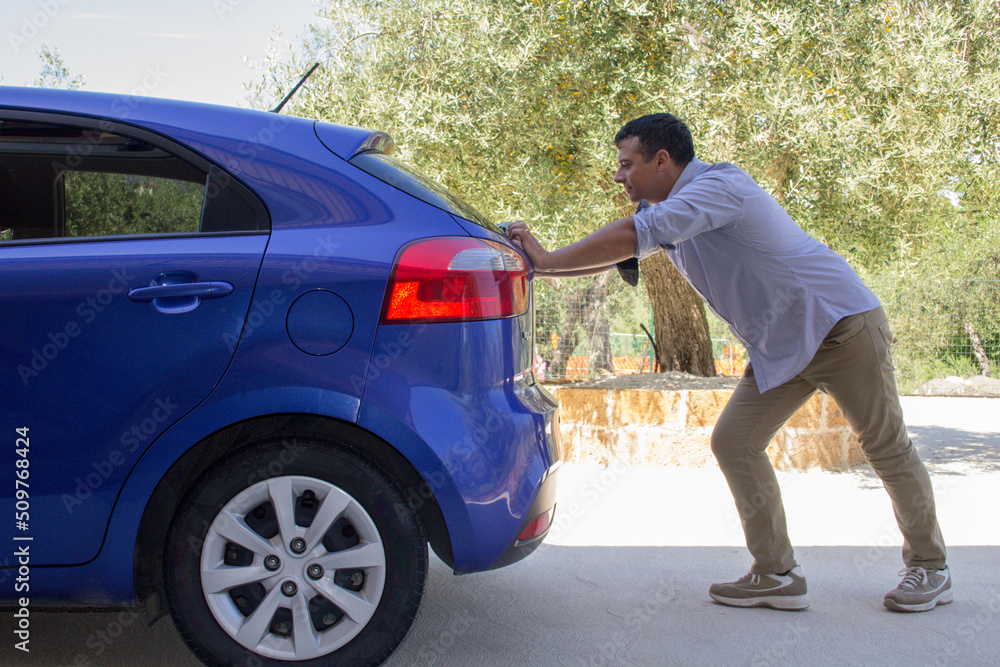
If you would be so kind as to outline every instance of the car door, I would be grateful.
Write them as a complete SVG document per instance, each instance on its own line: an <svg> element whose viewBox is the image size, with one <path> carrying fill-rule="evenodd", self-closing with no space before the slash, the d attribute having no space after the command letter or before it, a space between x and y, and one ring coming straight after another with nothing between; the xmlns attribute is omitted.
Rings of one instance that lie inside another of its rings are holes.
<svg viewBox="0 0 1000 667"><path fill-rule="evenodd" d="M8 477L0 487L0 539L7 544L30 544L31 565L66 565L83 563L97 556L122 483L146 449L164 431L205 398L225 373L240 335L268 238L269 219L261 202L226 173L157 136L103 122L0 111L0 472Z"/></svg>

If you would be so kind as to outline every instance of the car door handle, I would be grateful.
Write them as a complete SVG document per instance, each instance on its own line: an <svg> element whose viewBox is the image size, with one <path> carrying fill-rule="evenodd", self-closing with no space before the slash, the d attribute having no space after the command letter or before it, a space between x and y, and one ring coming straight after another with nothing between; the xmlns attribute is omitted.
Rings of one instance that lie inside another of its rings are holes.
<svg viewBox="0 0 1000 667"><path fill-rule="evenodd" d="M233 284L221 281L210 281L149 286L131 290L127 295L129 299L138 302L149 302L155 299L179 297L199 297L203 299L217 298L226 296L233 291Z"/></svg>
<svg viewBox="0 0 1000 667"><path fill-rule="evenodd" d="M149 286L132 289L127 295L130 300L141 303L152 302L152 306L161 313L172 315L187 313L197 308L203 300L224 297L233 291L233 284L221 281L198 281L196 274L186 271L170 271L158 275Z"/></svg>

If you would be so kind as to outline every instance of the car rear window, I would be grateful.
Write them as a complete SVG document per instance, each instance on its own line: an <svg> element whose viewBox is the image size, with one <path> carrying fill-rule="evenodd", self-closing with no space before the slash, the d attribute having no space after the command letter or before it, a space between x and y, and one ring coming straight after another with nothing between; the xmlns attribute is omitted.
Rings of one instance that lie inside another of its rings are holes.
<svg viewBox="0 0 1000 667"><path fill-rule="evenodd" d="M431 205L468 220L495 232L502 233L499 227L477 210L443 185L421 174L412 167L395 158L380 152L368 151L357 154L350 159L350 163L378 179Z"/></svg>

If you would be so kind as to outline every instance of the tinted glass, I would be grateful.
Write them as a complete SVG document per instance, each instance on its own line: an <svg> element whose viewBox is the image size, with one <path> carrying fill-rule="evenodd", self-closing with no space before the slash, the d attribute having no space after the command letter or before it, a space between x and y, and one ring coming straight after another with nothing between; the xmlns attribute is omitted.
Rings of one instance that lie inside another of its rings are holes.
<svg viewBox="0 0 1000 667"><path fill-rule="evenodd" d="M205 185L171 179L111 173L73 171L63 174L63 184L65 196L65 235L73 237L170 233L193 233L198 231Z"/></svg>
<svg viewBox="0 0 1000 667"><path fill-rule="evenodd" d="M349 162L375 177L431 205L497 232L502 233L496 225L477 210L441 184L422 175L412 167L395 158L376 152L366 152L355 156Z"/></svg>
<svg viewBox="0 0 1000 667"><path fill-rule="evenodd" d="M0 243L37 239L198 233L206 187L206 173L167 151L139 139L94 128L5 120L0 124Z"/></svg>

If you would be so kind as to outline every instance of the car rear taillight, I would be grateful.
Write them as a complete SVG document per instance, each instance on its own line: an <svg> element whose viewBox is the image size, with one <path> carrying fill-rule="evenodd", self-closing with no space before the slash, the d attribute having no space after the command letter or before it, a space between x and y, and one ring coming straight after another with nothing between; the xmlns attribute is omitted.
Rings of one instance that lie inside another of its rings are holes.
<svg viewBox="0 0 1000 667"><path fill-rule="evenodd" d="M397 256L387 290L381 318L382 323L477 320L513 317L526 312L528 305L528 269L525 261L515 250L498 242L480 239L447 237L422 240L406 245Z"/></svg>

